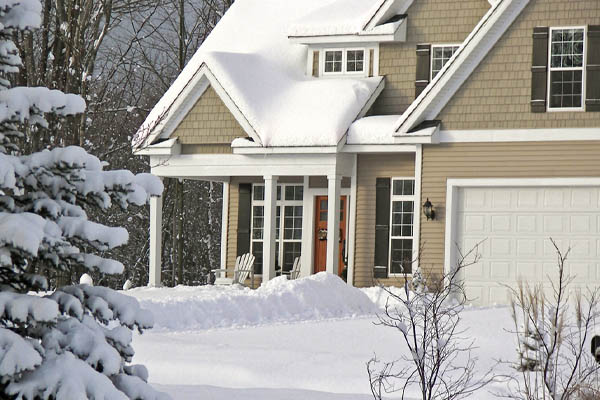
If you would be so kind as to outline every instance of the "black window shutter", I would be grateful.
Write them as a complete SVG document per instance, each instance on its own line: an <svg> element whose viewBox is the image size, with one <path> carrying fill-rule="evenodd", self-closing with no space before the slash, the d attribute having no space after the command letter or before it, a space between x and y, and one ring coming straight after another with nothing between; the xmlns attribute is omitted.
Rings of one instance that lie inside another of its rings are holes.
<svg viewBox="0 0 600 400"><path fill-rule="evenodd" d="M416 51L416 69L415 92L415 98L418 97L428 84L430 77L431 44L418 44Z"/></svg>
<svg viewBox="0 0 600 400"><path fill-rule="evenodd" d="M587 42L587 55L586 78L586 111L600 111L600 25L588 25Z"/></svg>
<svg viewBox="0 0 600 400"><path fill-rule="evenodd" d="M237 255L239 256L250 252L250 244L251 208L251 204L252 184L239 184L238 220L237 241Z"/></svg>
<svg viewBox="0 0 600 400"><path fill-rule="evenodd" d="M535 27L533 33L533 46L532 69L531 96L531 112L537 113L546 111L548 72L548 51L549 27Z"/></svg>
<svg viewBox="0 0 600 400"><path fill-rule="evenodd" d="M375 233L374 275L375 278L387 278L388 274L389 246L389 241L390 201L390 188L391 178L376 178L376 210Z"/></svg>

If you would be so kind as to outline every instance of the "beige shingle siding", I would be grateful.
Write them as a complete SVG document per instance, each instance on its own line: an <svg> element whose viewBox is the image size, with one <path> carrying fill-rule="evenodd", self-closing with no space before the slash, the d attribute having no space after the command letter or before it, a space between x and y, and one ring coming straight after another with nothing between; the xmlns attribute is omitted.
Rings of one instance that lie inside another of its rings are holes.
<svg viewBox="0 0 600 400"><path fill-rule="evenodd" d="M381 43L379 53L379 74L385 76L386 82L385 88L373 106L371 114L399 114L405 111L414 99L416 68L416 45L420 43L428 43L437 44L462 42L477 24L483 15L488 11L490 6L487 0L418 0L408 10L407 43Z"/></svg>
<svg viewBox="0 0 600 400"><path fill-rule="evenodd" d="M598 24L600 20L600 0L578 0L565 2L564 0L531 0L529 4L453 98L437 117L443 121L443 129L453 130L460 129L512 129L535 128L600 127L600 117L598 113L588 112L558 112L530 113L532 49L532 34L535 26L557 27L562 26L584 26L590 24Z"/></svg>
<svg viewBox="0 0 600 400"><path fill-rule="evenodd" d="M446 183L448 178L538 178L561 177L600 177L600 142L585 142L530 142L508 143L469 143L423 146L422 194L421 205L427 196L436 208L436 219L432 221L421 220L421 244L423 248L421 256L421 267L427 271L439 273L443 270L444 251Z"/></svg>
<svg viewBox="0 0 600 400"><path fill-rule="evenodd" d="M386 154L366 155L360 154L358 158L357 177L357 203L355 252L354 283L358 287L370 286L374 285L373 276L375 225L376 177L414 177L414 154L399 153L401 154ZM383 284L394 284L397 280L380 280Z"/></svg>
<svg viewBox="0 0 600 400"><path fill-rule="evenodd" d="M198 153L231 153L231 149L225 150L225 146L229 147L233 139L240 137L247 137L247 135L226 106L216 93L213 88L209 86L187 115L175 130L171 136L178 137L180 142L185 146L190 145L196 145L192 147L187 147L188 151L192 150ZM205 148L197 145L208 145Z"/></svg>

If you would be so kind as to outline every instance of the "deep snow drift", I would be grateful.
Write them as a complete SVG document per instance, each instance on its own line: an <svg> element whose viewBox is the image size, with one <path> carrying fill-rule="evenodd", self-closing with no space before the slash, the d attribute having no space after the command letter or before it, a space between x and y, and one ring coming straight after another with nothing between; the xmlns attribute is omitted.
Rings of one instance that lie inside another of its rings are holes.
<svg viewBox="0 0 600 400"><path fill-rule="evenodd" d="M380 309L360 290L349 286L337 277L323 272L303 279L289 281L284 277L275 278L255 290L239 286L208 286L194 287L178 286L174 288L137 288L126 292L138 299L143 307L153 311L155 318L155 330L193 330L255 326L277 323L284 323L375 315Z"/></svg>
<svg viewBox="0 0 600 400"><path fill-rule="evenodd" d="M366 400L371 398L365 363L375 354L385 360L397 359L404 353L398 331L376 325L377 315L385 305L388 297L384 290L378 287L359 289L348 286L337 277L322 273L294 281L279 278L254 291L240 287L212 287L140 288L127 291L155 314L155 328L134 338L135 362L144 364L149 368L150 382L179 400L205 398L209 399L246 400L259 398L265 400L315 399L322 400ZM512 326L508 307L496 308L466 308L462 316L467 336L476 340L473 356L479 357L477 372L483 372L496 365L497 359L514 360ZM496 399L486 389L473 396L479 400ZM498 373L511 373L507 365L498 366ZM501 391L503 386L499 384L488 389Z"/></svg>

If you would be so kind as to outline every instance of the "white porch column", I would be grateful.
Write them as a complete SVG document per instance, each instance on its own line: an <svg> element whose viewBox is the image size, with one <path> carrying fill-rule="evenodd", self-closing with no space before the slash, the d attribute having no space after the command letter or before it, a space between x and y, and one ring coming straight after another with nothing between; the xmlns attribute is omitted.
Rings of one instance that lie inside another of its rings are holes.
<svg viewBox="0 0 600 400"><path fill-rule="evenodd" d="M162 228L162 204L163 200L162 196L154 197L154 196L150 198L150 235L149 258L149 279L148 286L161 286L161 260Z"/></svg>
<svg viewBox="0 0 600 400"><path fill-rule="evenodd" d="M220 264L220 269L225 270L226 268L227 249L228 233L229 193L230 185L229 187L229 182L223 182L222 203L222 211L221 234L221 241ZM225 272L221 272L220 275L221 277L225 277Z"/></svg>
<svg viewBox="0 0 600 400"><path fill-rule="evenodd" d="M340 207L341 179L341 175L328 175L328 210L327 233L327 254L326 271L336 275L338 274L339 259Z"/></svg>
<svg viewBox="0 0 600 400"><path fill-rule="evenodd" d="M263 243L263 264L262 279L264 283L275 277L275 247L276 225L276 216L277 176L264 176L265 185L264 214Z"/></svg>

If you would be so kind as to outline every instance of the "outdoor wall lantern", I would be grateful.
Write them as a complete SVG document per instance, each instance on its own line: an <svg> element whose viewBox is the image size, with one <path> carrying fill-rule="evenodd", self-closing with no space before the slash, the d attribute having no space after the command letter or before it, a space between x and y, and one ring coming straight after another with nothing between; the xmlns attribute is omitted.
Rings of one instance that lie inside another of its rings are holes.
<svg viewBox="0 0 600 400"><path fill-rule="evenodd" d="M432 204L429 200L428 197L426 201L423 205L423 210L425 217L426 215L427 220L434 220L435 218L435 211Z"/></svg>

